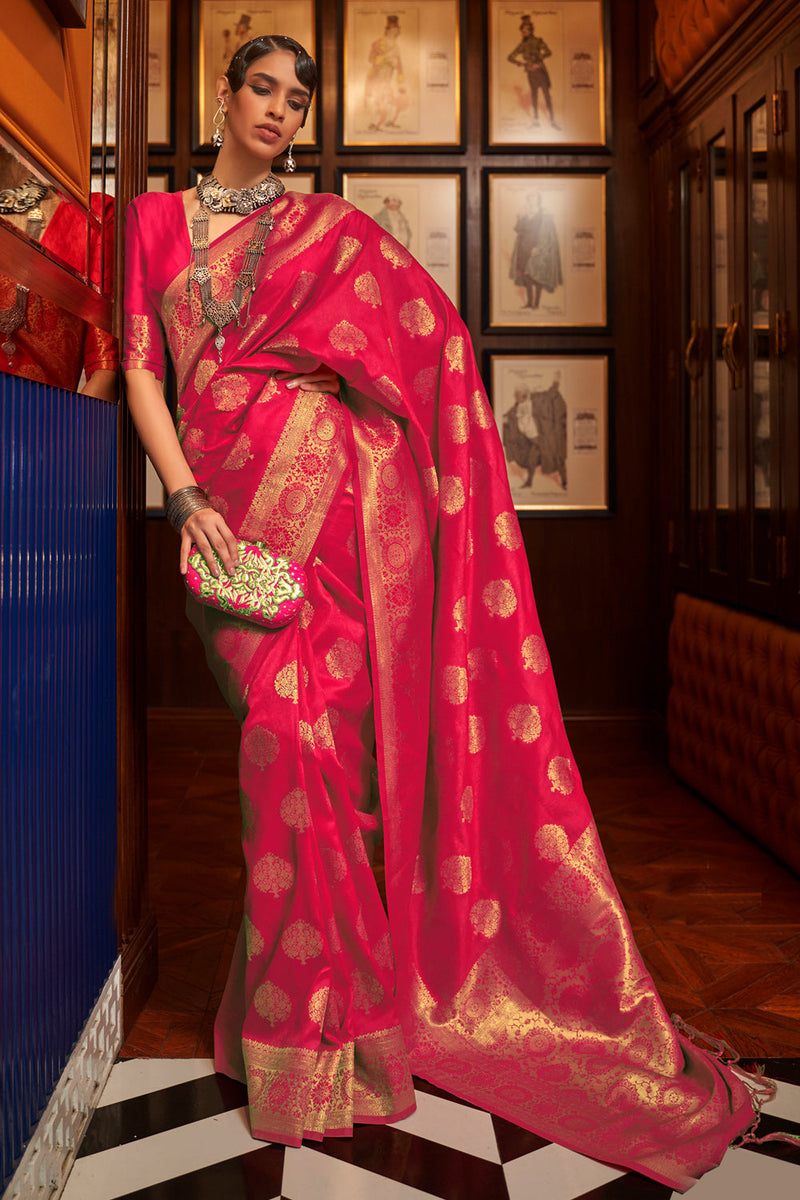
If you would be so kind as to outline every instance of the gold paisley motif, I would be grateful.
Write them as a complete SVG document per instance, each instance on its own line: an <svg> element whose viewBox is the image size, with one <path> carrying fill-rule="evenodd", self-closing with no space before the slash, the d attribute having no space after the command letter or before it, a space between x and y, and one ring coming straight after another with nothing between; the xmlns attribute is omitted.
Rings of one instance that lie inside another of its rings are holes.
<svg viewBox="0 0 800 1200"><path fill-rule="evenodd" d="M452 441L457 444L463 444L467 442L469 435L469 418L466 408L461 405L451 405L444 410L444 419L447 430Z"/></svg>
<svg viewBox="0 0 800 1200"><path fill-rule="evenodd" d="M279 741L275 734L262 726L257 726L247 731L242 742L242 750L246 757L257 766L263 767L273 764L279 754Z"/></svg>
<svg viewBox="0 0 800 1200"><path fill-rule="evenodd" d="M538 706L522 703L511 707L506 714L506 723L514 740L519 740L526 743L530 743L538 739L542 730L542 724Z"/></svg>
<svg viewBox="0 0 800 1200"><path fill-rule="evenodd" d="M423 298L419 297L407 301L401 305L399 312L400 323L412 337L419 336L428 336L434 331L436 322L431 309Z"/></svg>
<svg viewBox="0 0 800 1200"><path fill-rule="evenodd" d="M314 429L315 435L321 442L327 443L337 436L339 430L337 424L329 413L324 413L317 422Z"/></svg>
<svg viewBox="0 0 800 1200"><path fill-rule="evenodd" d="M562 861L567 855L569 851L569 840L566 833L562 827L556 824L550 824L541 827L534 835L534 844L539 854L548 862L557 863Z"/></svg>
<svg viewBox="0 0 800 1200"><path fill-rule="evenodd" d="M306 720L300 720L298 725L300 740L303 748L313 752L315 745L313 730L312 726Z"/></svg>
<svg viewBox="0 0 800 1200"><path fill-rule="evenodd" d="M392 379L383 374L376 382L377 387L390 403L396 406L402 403L402 395L399 388Z"/></svg>
<svg viewBox="0 0 800 1200"><path fill-rule="evenodd" d="M256 403L265 403L274 398L279 388L278 382L274 376L269 376L266 380L256 399Z"/></svg>
<svg viewBox="0 0 800 1200"><path fill-rule="evenodd" d="M469 891L472 883L472 863L470 857L466 855L454 855L442 860L439 873L443 887L458 895L462 895Z"/></svg>
<svg viewBox="0 0 800 1200"><path fill-rule="evenodd" d="M362 248L362 242L356 238L345 235L340 237L337 245L336 254L334 259L333 270L335 274L339 274L345 271L351 264Z"/></svg>
<svg viewBox="0 0 800 1200"><path fill-rule="evenodd" d="M421 857L418 855L415 860L414 875L412 885L412 893L417 894L421 894L426 890L425 885L425 877L423 865Z"/></svg>
<svg viewBox="0 0 800 1200"><path fill-rule="evenodd" d="M325 660L326 666L331 676L338 679L353 679L363 665L363 656L360 648L355 642L344 638L338 638L326 655Z"/></svg>
<svg viewBox="0 0 800 1200"><path fill-rule="evenodd" d="M493 423L493 414L486 398L482 392L477 389L471 393L469 404L471 417L474 423L479 427L485 429L490 428Z"/></svg>
<svg viewBox="0 0 800 1200"><path fill-rule="evenodd" d="M309 1017L312 1023L321 1027L327 1010L330 991L326 985L313 992L308 1001L307 1009Z"/></svg>
<svg viewBox="0 0 800 1200"><path fill-rule="evenodd" d="M246 433L242 433L234 444L222 465L224 469L231 471L240 470L249 461L254 457L252 451L251 445L249 437Z"/></svg>
<svg viewBox="0 0 800 1200"><path fill-rule="evenodd" d="M466 501L465 485L459 476L442 476L441 483L440 503L443 511L450 516L462 511Z"/></svg>
<svg viewBox="0 0 800 1200"><path fill-rule="evenodd" d="M308 628L314 615L314 608L310 601L305 600L299 614L298 619L299 627L304 630Z"/></svg>
<svg viewBox="0 0 800 1200"><path fill-rule="evenodd" d="M549 659L543 638L538 635L532 634L525 639L522 645L522 655L523 665L526 670L532 670L539 675L549 667Z"/></svg>
<svg viewBox="0 0 800 1200"><path fill-rule="evenodd" d="M435 467L423 468L422 475L422 483L424 494L428 499L435 500L439 494L439 486L437 472Z"/></svg>
<svg viewBox="0 0 800 1200"><path fill-rule="evenodd" d="M336 884L340 883L347 875L348 869L344 854L330 847L323 847L321 850L321 856L325 865L327 874L332 880Z"/></svg>
<svg viewBox="0 0 800 1200"><path fill-rule="evenodd" d="M330 343L337 349L353 356L366 349L368 342L366 334L360 329L347 320L342 320L330 331L329 338Z"/></svg>
<svg viewBox="0 0 800 1200"><path fill-rule="evenodd" d="M411 261L410 257L395 240L390 237L384 236L380 242L380 251L382 255L391 266L395 269L409 266Z"/></svg>
<svg viewBox="0 0 800 1200"><path fill-rule="evenodd" d="M361 1011L368 1012L383 1000L384 990L379 980L361 969L356 969L353 973L352 979L353 995L353 1003L355 1008Z"/></svg>
<svg viewBox="0 0 800 1200"><path fill-rule="evenodd" d="M369 859L366 850L363 836L361 830L357 829L347 838L345 845L345 852L349 861L353 865L369 865Z"/></svg>
<svg viewBox="0 0 800 1200"><path fill-rule="evenodd" d="M476 902L471 908L469 916L470 922L475 932L480 936L490 939L496 936L500 926L501 908L497 900L485 899Z"/></svg>
<svg viewBox="0 0 800 1200"><path fill-rule="evenodd" d="M462 633L466 628L466 597L462 596L455 602L453 610L453 618L455 630Z"/></svg>
<svg viewBox="0 0 800 1200"><path fill-rule="evenodd" d="M373 950L375 961L383 968L388 970L392 969L394 962L391 938L389 932L385 932L378 940L375 944Z"/></svg>
<svg viewBox="0 0 800 1200"><path fill-rule="evenodd" d="M304 271L299 274L293 287L290 299L290 303L294 308L298 308L307 297L317 279L316 273Z"/></svg>
<svg viewBox="0 0 800 1200"><path fill-rule="evenodd" d="M256 991L253 998L254 1007L259 1014L271 1026L287 1021L292 1012L292 1005L290 997L287 993L273 983L266 981Z"/></svg>
<svg viewBox="0 0 800 1200"><path fill-rule="evenodd" d="M374 275L368 271L358 276L355 281L354 286L354 292L358 299L374 308L381 306L382 302L380 290L378 283Z"/></svg>
<svg viewBox="0 0 800 1200"><path fill-rule="evenodd" d="M311 825L311 819L307 793L301 788L294 788L280 802L279 811L282 821L288 826L299 832L306 830Z"/></svg>
<svg viewBox="0 0 800 1200"><path fill-rule="evenodd" d="M263 953L265 944L263 936L249 918L245 916L245 936L246 952L248 961L252 961L256 957Z"/></svg>
<svg viewBox="0 0 800 1200"><path fill-rule="evenodd" d="M514 512L504 512L497 516L494 523L495 536L499 545L512 551L519 549L522 545L522 539L519 522Z"/></svg>
<svg viewBox="0 0 800 1200"><path fill-rule="evenodd" d="M474 809L474 794L472 785L468 785L463 791L461 799L461 808L462 818L464 822L469 823L472 821Z"/></svg>
<svg viewBox="0 0 800 1200"><path fill-rule="evenodd" d="M256 862L252 872L252 880L256 887L262 892L277 898L290 889L294 881L294 867L290 862L272 853L268 852Z"/></svg>
<svg viewBox="0 0 800 1200"><path fill-rule="evenodd" d="M468 680L466 668L452 665L443 668L441 676L441 689L443 697L452 705L461 705L467 700L468 692Z"/></svg>
<svg viewBox="0 0 800 1200"><path fill-rule="evenodd" d="M304 964L320 955L323 947L323 940L320 931L309 922L299 919L288 926L281 935L280 944L285 954L290 958Z"/></svg>
<svg viewBox="0 0 800 1200"><path fill-rule="evenodd" d="M451 370L454 372L463 374L465 369L465 348L463 336L458 335L453 335L448 340L445 346L445 355Z"/></svg>
<svg viewBox="0 0 800 1200"><path fill-rule="evenodd" d="M274 681L274 688L277 695L282 698L289 699L295 703L298 703L298 661L293 660L278 671ZM302 673L304 685L308 685L308 670L303 666Z"/></svg>
<svg viewBox="0 0 800 1200"><path fill-rule="evenodd" d="M485 726L482 718L477 715L469 715L468 720L468 749L471 754L479 753L484 747L486 740Z"/></svg>
<svg viewBox="0 0 800 1200"><path fill-rule="evenodd" d="M417 396L423 403L428 404L432 402L435 398L438 385L438 381L439 373L436 367L427 367L420 370L415 377L413 383L413 387Z"/></svg>
<svg viewBox="0 0 800 1200"><path fill-rule="evenodd" d="M211 391L214 407L220 411L232 411L238 408L247 401L250 389L250 383L246 377L238 374L224 374L216 377L211 384Z"/></svg>
<svg viewBox="0 0 800 1200"><path fill-rule="evenodd" d="M572 764L567 757L555 756L548 765L548 778L554 791L567 795L573 791L575 784L572 772Z"/></svg>
<svg viewBox="0 0 800 1200"><path fill-rule="evenodd" d="M517 598L510 580L506 579L492 580L485 585L482 591L482 601L486 609L491 615L506 618L512 615L517 607Z"/></svg>
<svg viewBox="0 0 800 1200"><path fill-rule="evenodd" d="M313 734L315 745L321 748L334 749L334 740L328 713L324 712L315 722L313 728Z"/></svg>

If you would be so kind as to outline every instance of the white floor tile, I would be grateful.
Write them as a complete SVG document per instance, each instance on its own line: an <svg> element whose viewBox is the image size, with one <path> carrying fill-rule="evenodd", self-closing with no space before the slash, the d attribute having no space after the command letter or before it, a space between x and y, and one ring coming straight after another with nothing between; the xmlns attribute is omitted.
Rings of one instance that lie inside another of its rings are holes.
<svg viewBox="0 0 800 1200"><path fill-rule="evenodd" d="M78 1159L73 1167L63 1194L63 1200L113 1200L128 1193L254 1150L267 1144L253 1139L250 1134L247 1108L240 1108Z"/></svg>
<svg viewBox="0 0 800 1200"><path fill-rule="evenodd" d="M200 1078L214 1073L214 1064L212 1059L144 1059L125 1060L114 1065L98 1103L98 1107L116 1103Z"/></svg>
<svg viewBox="0 0 800 1200"><path fill-rule="evenodd" d="M778 1081L778 1089L775 1099L765 1104L763 1110L765 1114L775 1117L800 1123L800 1086Z"/></svg>
<svg viewBox="0 0 800 1200"><path fill-rule="evenodd" d="M796 1200L800 1192L800 1170L798 1166L745 1149L733 1149L726 1154L720 1166L704 1175L689 1193L691 1200L752 1200L756 1197L767 1197L771 1200Z"/></svg>
<svg viewBox="0 0 800 1200"><path fill-rule="evenodd" d="M408 1186L306 1148L285 1150L282 1195L288 1200L385 1200L411 1200L432 1194Z"/></svg>
<svg viewBox="0 0 800 1200"><path fill-rule="evenodd" d="M480 1157L488 1161L499 1164L501 1160L491 1119L490 1114L416 1090L417 1110L403 1121L393 1123L393 1127L462 1152Z"/></svg>
<svg viewBox="0 0 800 1200"><path fill-rule="evenodd" d="M504 1169L510 1200L530 1200L534 1197L541 1197L547 1200L573 1200L590 1190L620 1177L627 1172L598 1162L555 1144L551 1144L504 1165Z"/></svg>

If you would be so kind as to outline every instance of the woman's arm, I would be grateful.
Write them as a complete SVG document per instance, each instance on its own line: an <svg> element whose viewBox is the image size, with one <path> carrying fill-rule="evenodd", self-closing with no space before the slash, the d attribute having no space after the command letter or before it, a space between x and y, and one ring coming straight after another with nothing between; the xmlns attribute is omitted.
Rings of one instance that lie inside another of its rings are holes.
<svg viewBox="0 0 800 1200"><path fill-rule="evenodd" d="M196 481L182 450L160 385L152 371L139 368L125 371L128 406L141 441L168 494L186 486L196 486ZM220 513L210 506L190 515L181 529L180 569L182 574L186 573L191 545L196 544L201 551L213 574L218 577L219 569L214 554L218 554L227 572L232 575L238 562L237 540Z"/></svg>

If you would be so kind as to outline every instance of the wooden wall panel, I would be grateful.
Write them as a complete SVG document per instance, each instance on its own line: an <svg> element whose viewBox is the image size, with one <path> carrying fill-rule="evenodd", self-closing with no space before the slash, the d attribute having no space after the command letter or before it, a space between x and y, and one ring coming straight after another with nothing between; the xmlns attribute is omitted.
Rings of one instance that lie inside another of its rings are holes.
<svg viewBox="0 0 800 1200"><path fill-rule="evenodd" d="M89 204L91 138L93 5L90 0L86 29L62 29L52 12L36 0L7 0L0 8L0 124L61 184L85 206Z"/></svg>

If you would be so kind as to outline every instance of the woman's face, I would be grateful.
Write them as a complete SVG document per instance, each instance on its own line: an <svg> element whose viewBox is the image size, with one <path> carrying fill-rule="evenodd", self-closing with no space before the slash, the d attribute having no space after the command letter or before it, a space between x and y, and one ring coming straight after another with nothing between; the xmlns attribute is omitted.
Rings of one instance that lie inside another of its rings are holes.
<svg viewBox="0 0 800 1200"><path fill-rule="evenodd" d="M293 53L285 50L276 50L254 61L247 70L244 82L238 92L233 92L226 77L218 79L217 94L223 97L226 116L225 139L230 139L255 157L271 160L285 150L302 124L310 98L308 89L298 80L295 69L296 61Z"/></svg>

